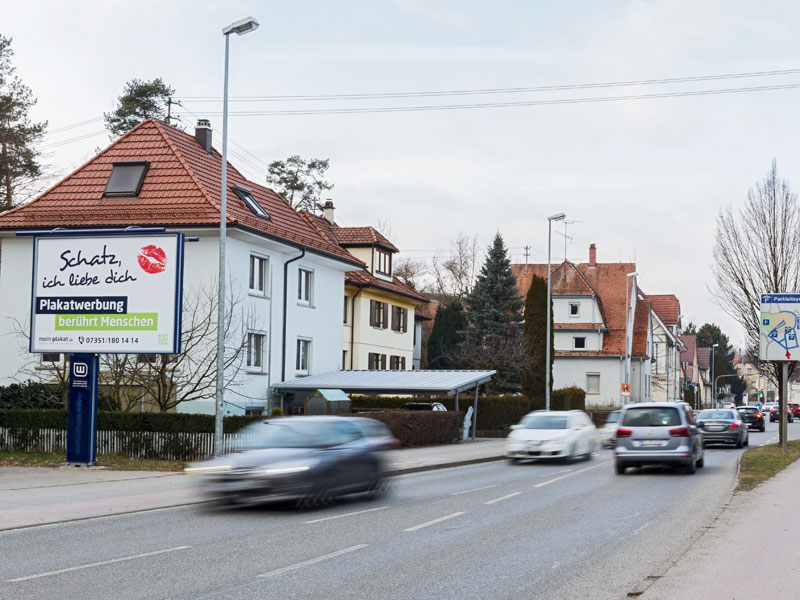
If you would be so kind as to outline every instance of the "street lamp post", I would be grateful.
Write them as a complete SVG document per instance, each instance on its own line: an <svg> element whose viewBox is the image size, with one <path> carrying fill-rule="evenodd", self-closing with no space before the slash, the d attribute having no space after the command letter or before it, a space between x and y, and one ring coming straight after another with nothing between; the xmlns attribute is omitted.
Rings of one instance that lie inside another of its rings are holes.
<svg viewBox="0 0 800 600"><path fill-rule="evenodd" d="M630 295L636 293L636 276L638 276L638 272L626 273L626 326L625 330L626 334L625 343L625 363L624 382L630 386L631 357L632 351L632 326L631 322L633 315L629 315L630 309ZM631 277L633 277L633 289L629 293L629 282ZM641 390L639 390L640 399L641 401ZM628 393L630 393L630 387L628 387ZM624 404L624 396L621 404Z"/></svg>
<svg viewBox="0 0 800 600"><path fill-rule="evenodd" d="M217 339L215 413L214 456L222 455L223 443L223 401L224 379L224 353L225 291L226 235L227 156L228 91L229 55L229 44L230 34L244 35L257 29L259 25L258 21L251 16L231 24L222 30L225 40L223 115L222 152L220 202L220 219L218 302Z"/></svg>
<svg viewBox="0 0 800 600"><path fill-rule="evenodd" d="M551 230L553 221L560 221L566 218L565 213L559 213L548 217L548 250L547 293L546 340L546 395L546 410L550 410L551 393L550 389L551 385Z"/></svg>
<svg viewBox="0 0 800 600"><path fill-rule="evenodd" d="M711 344L711 375L712 387L711 408L717 408L716 395L716 387L714 378L715 370L715 349L719 344Z"/></svg>

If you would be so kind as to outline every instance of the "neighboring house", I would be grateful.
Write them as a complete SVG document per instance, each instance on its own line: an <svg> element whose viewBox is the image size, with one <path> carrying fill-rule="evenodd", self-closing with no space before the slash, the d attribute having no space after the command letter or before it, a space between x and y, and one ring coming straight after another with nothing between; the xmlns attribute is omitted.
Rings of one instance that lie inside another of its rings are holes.
<svg viewBox="0 0 800 600"><path fill-rule="evenodd" d="M652 401L678 402L682 400L680 353L686 348L680 338L680 304L677 296L671 295L646 295L653 312L651 321L653 345L652 352Z"/></svg>
<svg viewBox="0 0 800 600"><path fill-rule="evenodd" d="M766 401L766 397L771 390L774 396L777 388L767 375L759 372L759 360L746 355L736 354L733 363L737 373L744 380L746 387L745 392L748 397L748 403L754 404L760 400L755 392L760 389L765 393L761 398L762 402ZM797 384L790 377L790 382L794 386ZM795 398L800 392L795 391Z"/></svg>
<svg viewBox="0 0 800 600"><path fill-rule="evenodd" d="M656 317L647 296L636 286L635 263L597 263L596 249L593 243L589 250L589 262L577 264L567 261L552 266L551 283L553 301L554 343L553 388L576 386L586 390L586 407L619 407L624 402L648 401L652 398L651 359L653 348L653 322ZM534 274L547 279L547 265L538 264L528 265L511 265L518 289L524 300ZM622 383L630 383L630 397L621 396ZM630 356L630 372L626 378L626 356Z"/></svg>
<svg viewBox="0 0 800 600"><path fill-rule="evenodd" d="M410 370L415 367L415 340L422 340L417 334L416 307L430 302L427 298L404 284L393 273L394 256L399 251L386 237L372 227L342 227L335 224L333 202L327 201L323 207L322 218L302 211L300 216L324 238L335 244L366 265L364 269L346 273L343 300L343 310L340 317L343 327L341 354L343 370Z"/></svg>
<svg viewBox="0 0 800 600"><path fill-rule="evenodd" d="M185 306L194 306L196 311L213 311L216 324L216 293L218 280L221 156L212 147L210 123L200 120L194 136L148 118L33 201L0 215L0 242L4 264L0 276L0 311L3 342L0 346L0 384L12 383L36 356L27 353L27 344L12 328L13 319L27 327L30 306L32 239L15 237L17 231L48 230L56 227L79 228L118 228L132 226L160 226L198 238L198 242L186 244L184 276ZM240 371L227 376L226 413L262 413L270 405L270 384L342 368L342 316L344 309L345 273L373 263L359 259L321 234L272 190L250 181L229 164L227 197L227 277L232 298L233 327L225 346L243 348ZM213 391L210 398L179 405L179 412L214 412ZM211 334L193 351L195 355L215 353L216 333ZM110 179L123 176L122 187L110 191ZM418 301L416 297L404 305L412 310ZM184 313L184 325L195 315Z"/></svg>
<svg viewBox="0 0 800 600"><path fill-rule="evenodd" d="M711 367L711 348L704 347L702 348L697 348L698 361L698 365L700 376L699 378L702 385L703 407L711 407L713 400L712 396Z"/></svg>
<svg viewBox="0 0 800 600"><path fill-rule="evenodd" d="M696 342L696 337L691 335L681 335L679 337L685 349L681 351L682 385L684 392L684 399L687 400L687 391L692 389L694 407L699 407L703 405L703 388L700 376L699 363Z"/></svg>

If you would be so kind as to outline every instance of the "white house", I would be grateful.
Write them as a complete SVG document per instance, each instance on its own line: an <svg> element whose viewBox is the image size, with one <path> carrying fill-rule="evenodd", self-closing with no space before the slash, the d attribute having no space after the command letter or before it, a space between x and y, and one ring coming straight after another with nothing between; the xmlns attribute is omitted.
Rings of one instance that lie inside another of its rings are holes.
<svg viewBox="0 0 800 600"><path fill-rule="evenodd" d="M198 238L185 246L183 330L210 315L215 326L219 238L221 155L212 148L209 122L199 121L194 137L153 119L143 122L29 204L0 214L0 306L2 343L0 347L0 384L9 384L31 370L47 379L46 367L28 368L40 357L27 353L27 341L19 334L17 323L27 330L30 308L32 238L14 236L17 231L48 230L57 227L87 229L138 226L160 226ZM228 165L226 265L231 323L226 341L226 355L241 353L225 378L231 382L225 393L226 411L231 414L261 413L270 407L270 384L296 377L340 369L342 365L342 324L345 272L363 269L364 263L317 232L275 192L243 177L232 165ZM190 351L198 360L213 357L216 345L216 329L211 330ZM206 398L180 404L178 411L214 413L214 399L206 393ZM200 379L202 388L213 393L214 378ZM110 186L111 177L123 181L123 189ZM201 378L203 369L195 363L192 367Z"/></svg>

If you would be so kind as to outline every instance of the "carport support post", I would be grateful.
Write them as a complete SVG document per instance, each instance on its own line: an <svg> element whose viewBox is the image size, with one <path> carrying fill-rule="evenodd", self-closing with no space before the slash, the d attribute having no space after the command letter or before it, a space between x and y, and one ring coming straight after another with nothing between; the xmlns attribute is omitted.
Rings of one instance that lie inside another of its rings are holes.
<svg viewBox="0 0 800 600"><path fill-rule="evenodd" d="M479 383L475 388L474 400L473 411L473 424L472 439L475 440L476 438L477 416L477 408L479 388Z"/></svg>
<svg viewBox="0 0 800 600"><path fill-rule="evenodd" d="M787 454L787 417L788 395L789 384L788 381L788 361L784 361L782 364L782 372L780 396L780 400L779 404L781 449L783 455Z"/></svg>

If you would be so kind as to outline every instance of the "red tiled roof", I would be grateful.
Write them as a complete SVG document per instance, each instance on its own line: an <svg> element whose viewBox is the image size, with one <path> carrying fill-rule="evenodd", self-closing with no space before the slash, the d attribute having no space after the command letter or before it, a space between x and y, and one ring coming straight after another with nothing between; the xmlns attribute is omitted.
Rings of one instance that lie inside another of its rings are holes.
<svg viewBox="0 0 800 600"><path fill-rule="evenodd" d="M132 129L96 156L31 202L0 214L0 229L39 229L55 227L123 227L131 225L177 227L218 227L221 174L221 156L215 150L209 155L192 136L153 119L147 119ZM254 198L270 216L268 220L256 216L231 189L227 190L226 213L228 226L245 228L320 253L356 264L361 264L338 245L322 237L284 200L272 190L249 180L228 164L228 186L238 185L250 189ZM102 196L114 161L148 160L150 165L138 196L122 198Z"/></svg>
<svg viewBox="0 0 800 600"><path fill-rule="evenodd" d="M341 227L334 224L332 228L341 245L345 247L350 246L380 246L394 252L399 251L386 237L372 227L368 226L362 227Z"/></svg>
<svg viewBox="0 0 800 600"><path fill-rule="evenodd" d="M698 358L698 366L700 370L706 370L710 369L711 357L711 348L707 347L703 347L701 348L697 348Z"/></svg>
<svg viewBox="0 0 800 600"><path fill-rule="evenodd" d="M554 323L554 329L561 329L584 330L591 330L604 329L603 323Z"/></svg>
<svg viewBox="0 0 800 600"><path fill-rule="evenodd" d="M686 350L681 351L681 362L692 364L694 360L694 356L696 345L696 337L691 335L680 335L679 338L686 348Z"/></svg>
<svg viewBox="0 0 800 600"><path fill-rule="evenodd" d="M672 294L664 294L660 295L646 295L647 299L651 302L653 309L665 325L673 325L677 324L680 313L680 304L678 298Z"/></svg>

